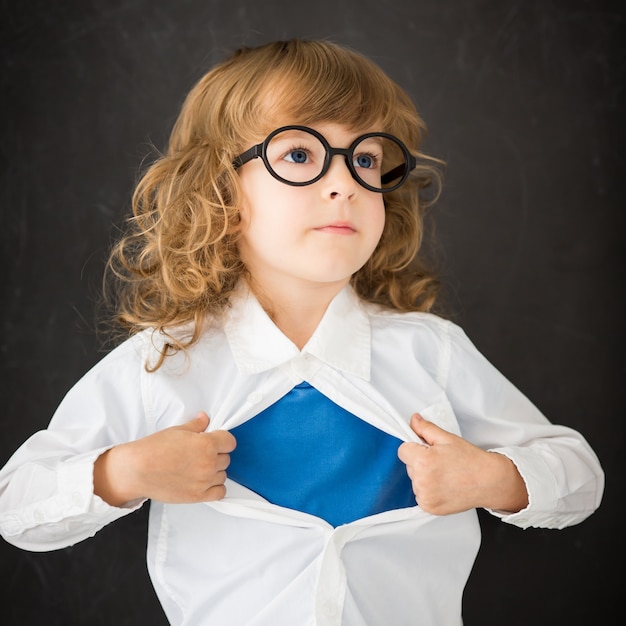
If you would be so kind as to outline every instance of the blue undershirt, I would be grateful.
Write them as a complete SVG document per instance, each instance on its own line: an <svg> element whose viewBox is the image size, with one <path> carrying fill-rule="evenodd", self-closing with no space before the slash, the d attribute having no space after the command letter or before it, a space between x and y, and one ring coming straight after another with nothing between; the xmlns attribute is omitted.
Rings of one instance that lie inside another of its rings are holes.
<svg viewBox="0 0 626 626"><path fill-rule="evenodd" d="M231 431L237 441L227 473L230 478L275 504L315 515L336 527L364 517L389 510L414 506L415 500L405 466L396 456L401 441L368 424L334 403L308 383L304 382L296 386L276 403Z"/></svg>

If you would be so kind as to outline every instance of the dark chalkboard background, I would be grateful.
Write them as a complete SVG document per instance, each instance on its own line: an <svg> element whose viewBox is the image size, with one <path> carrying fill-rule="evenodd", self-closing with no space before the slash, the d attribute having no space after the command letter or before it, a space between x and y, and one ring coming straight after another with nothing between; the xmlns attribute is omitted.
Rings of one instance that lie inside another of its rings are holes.
<svg viewBox="0 0 626 626"><path fill-rule="evenodd" d="M515 529L483 515L484 542L465 595L466 626L512 625L606 624L622 613L619 580L608 568L622 569L625 539L619 514L624 496L624 214L625 208L624 55L625 13L622 2L534 0L290 1L22 0L1 2L0 142L2 274L0 465L30 433L45 426L65 391L103 354L94 329L94 308L107 247L126 211L137 171L150 143L162 148L185 93L199 76L234 47L288 37L326 37L350 45L372 57L410 92L431 129L426 149L448 162L445 192L435 214L450 309L481 350L553 420L581 430L599 454L608 476L605 498L600 510L582 525L561 531ZM3 625L166 624L144 568L146 507L83 543L56 553L32 554L0 542L0 621Z"/></svg>

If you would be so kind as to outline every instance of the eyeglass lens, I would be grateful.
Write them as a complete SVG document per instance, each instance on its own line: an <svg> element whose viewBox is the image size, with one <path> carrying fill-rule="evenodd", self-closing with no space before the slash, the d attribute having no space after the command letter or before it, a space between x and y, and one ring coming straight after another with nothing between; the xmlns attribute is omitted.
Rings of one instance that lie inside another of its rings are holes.
<svg viewBox="0 0 626 626"><path fill-rule="evenodd" d="M287 129L275 135L268 143L266 149L267 164L277 176L291 183L304 184L314 180L322 173L327 158L326 147L315 135L300 129ZM392 187L402 178L408 166L406 156L400 145L394 140L384 136L374 135L363 139L353 147L351 157L352 171L362 182L371 187L380 190Z"/></svg>

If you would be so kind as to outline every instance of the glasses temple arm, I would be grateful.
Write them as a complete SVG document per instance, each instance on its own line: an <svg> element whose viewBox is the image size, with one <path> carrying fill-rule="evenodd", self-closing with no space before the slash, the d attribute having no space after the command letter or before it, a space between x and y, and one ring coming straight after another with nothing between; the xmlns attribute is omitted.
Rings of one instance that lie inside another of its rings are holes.
<svg viewBox="0 0 626 626"><path fill-rule="evenodd" d="M415 168L417 164L417 160L413 155L409 155L408 166L407 168L407 163L402 163L386 173L381 176L381 184L386 184L392 181L405 175L406 172L410 172Z"/></svg>
<svg viewBox="0 0 626 626"><path fill-rule="evenodd" d="M232 164L235 170L237 169L254 158L261 157L262 155L262 144L257 144L233 159Z"/></svg>

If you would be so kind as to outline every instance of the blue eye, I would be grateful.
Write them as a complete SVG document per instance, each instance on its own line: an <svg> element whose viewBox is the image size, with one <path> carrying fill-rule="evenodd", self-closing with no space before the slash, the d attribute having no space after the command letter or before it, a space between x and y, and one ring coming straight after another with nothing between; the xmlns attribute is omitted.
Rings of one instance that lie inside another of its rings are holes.
<svg viewBox="0 0 626 626"><path fill-rule="evenodd" d="M286 160L294 163L301 164L306 163L308 159L308 155L306 151L302 149L293 149L284 156Z"/></svg>
<svg viewBox="0 0 626 626"><path fill-rule="evenodd" d="M354 162L355 166L361 168L370 169L375 167L375 159L371 155L365 154L355 155Z"/></svg>

